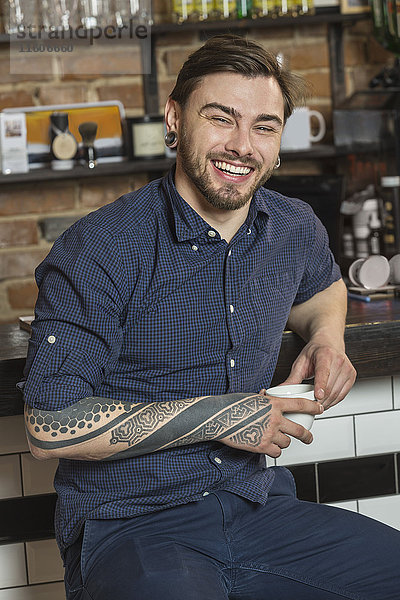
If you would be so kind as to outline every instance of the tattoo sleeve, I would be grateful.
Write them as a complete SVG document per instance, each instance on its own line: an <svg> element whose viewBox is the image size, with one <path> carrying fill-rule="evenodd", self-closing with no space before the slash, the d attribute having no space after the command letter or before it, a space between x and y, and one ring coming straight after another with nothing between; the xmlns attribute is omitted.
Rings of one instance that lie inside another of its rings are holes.
<svg viewBox="0 0 400 600"><path fill-rule="evenodd" d="M267 397L256 394L233 393L219 396L206 396L174 401L165 401L150 403L129 403L101 397L87 397L60 411L47 411L25 406L25 424L32 453L39 458L61 457L83 460L113 460L146 454L164 449L206 441L227 438L235 445L256 448L268 423L271 404Z"/></svg>

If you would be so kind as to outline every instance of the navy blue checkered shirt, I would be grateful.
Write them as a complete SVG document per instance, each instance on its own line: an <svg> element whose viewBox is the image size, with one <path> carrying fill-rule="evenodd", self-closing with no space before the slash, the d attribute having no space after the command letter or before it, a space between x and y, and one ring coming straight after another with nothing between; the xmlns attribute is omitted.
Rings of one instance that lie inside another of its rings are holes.
<svg viewBox="0 0 400 600"><path fill-rule="evenodd" d="M92 395L125 401L150 402L238 392L257 392L268 387L274 372L282 336L292 304L306 301L341 277L329 248L326 231L307 204L262 188L253 197L247 219L229 244L182 199L174 187L173 172L80 219L55 242L52 250L36 271L39 293L25 372L24 397L30 407L56 411ZM54 480L58 498L55 530L62 550L76 539L85 518L111 519L134 516L197 500L213 490L226 489L255 502L265 503L273 478L263 455L234 449L214 441L159 451L152 454L106 462L61 460Z"/></svg>

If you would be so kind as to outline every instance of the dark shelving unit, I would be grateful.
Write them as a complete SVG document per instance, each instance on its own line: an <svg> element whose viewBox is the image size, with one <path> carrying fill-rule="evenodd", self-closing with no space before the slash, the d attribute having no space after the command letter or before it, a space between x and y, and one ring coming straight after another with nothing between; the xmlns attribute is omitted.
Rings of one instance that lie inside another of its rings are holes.
<svg viewBox="0 0 400 600"><path fill-rule="evenodd" d="M368 13L344 14L322 10L316 14L288 17L206 21L201 22L167 23L154 24L151 28L151 73L142 76L145 104L145 113L159 113L159 106L156 55L156 42L164 35L173 33L178 35L185 32L197 32L202 40L221 32L247 33L249 30L327 24L332 95L332 103L335 108L345 97L344 59L343 52L343 30L345 26L371 18ZM27 173L4 175L0 175L0 185L19 184L74 179L89 179L139 173L162 173L168 170L173 163L173 159L127 161L99 165L94 170L80 166L68 171L54 171L48 168L34 169ZM321 159L334 159L349 153L328 145L320 145L307 151L282 153L282 158L286 161ZM0 37L0 44L7 44L11 38L3 33ZM120 39L122 43L129 41L127 34ZM110 40L102 38L101 43L106 43Z"/></svg>

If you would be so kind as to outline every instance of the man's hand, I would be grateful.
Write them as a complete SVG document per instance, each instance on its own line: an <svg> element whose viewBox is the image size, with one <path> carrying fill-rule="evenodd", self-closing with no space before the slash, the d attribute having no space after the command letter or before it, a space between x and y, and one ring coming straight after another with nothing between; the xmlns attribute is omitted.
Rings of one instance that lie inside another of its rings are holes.
<svg viewBox="0 0 400 600"><path fill-rule="evenodd" d="M356 378L356 371L348 358L344 352L326 344L310 341L303 349L293 364L290 375L283 383L286 384L296 384L314 376L315 397L321 402L324 408L328 408L340 402L347 395L354 383Z"/></svg>
<svg viewBox="0 0 400 600"><path fill-rule="evenodd" d="M291 372L284 384L296 384L314 376L315 397L323 404L324 408L328 408L340 402L350 390L356 378L356 372L345 352L344 333L347 303L347 291L343 281L339 280L304 303L293 306L288 319L288 326L304 339L307 343L293 364Z"/></svg>
<svg viewBox="0 0 400 600"><path fill-rule="evenodd" d="M263 398L263 402L270 405L270 410L261 417L244 426L234 433L218 440L226 445L247 451L266 454L273 458L279 457L283 449L288 447L291 441L290 436L294 437L306 444L310 444L314 440L311 432L285 417L283 413L296 412L317 415L324 411L320 403L304 398L281 398L268 396L264 389L260 393Z"/></svg>

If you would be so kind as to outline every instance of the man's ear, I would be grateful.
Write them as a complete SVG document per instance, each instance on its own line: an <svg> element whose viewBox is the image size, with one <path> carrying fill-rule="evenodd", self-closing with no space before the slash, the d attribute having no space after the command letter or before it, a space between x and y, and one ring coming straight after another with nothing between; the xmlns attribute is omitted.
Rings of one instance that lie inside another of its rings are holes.
<svg viewBox="0 0 400 600"><path fill-rule="evenodd" d="M173 131L177 132L179 127L181 111L179 104L174 100L169 97L166 103L165 110L165 121L167 132Z"/></svg>

